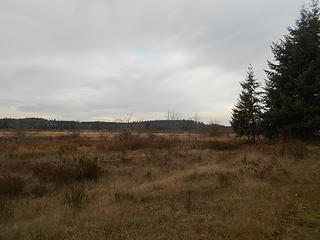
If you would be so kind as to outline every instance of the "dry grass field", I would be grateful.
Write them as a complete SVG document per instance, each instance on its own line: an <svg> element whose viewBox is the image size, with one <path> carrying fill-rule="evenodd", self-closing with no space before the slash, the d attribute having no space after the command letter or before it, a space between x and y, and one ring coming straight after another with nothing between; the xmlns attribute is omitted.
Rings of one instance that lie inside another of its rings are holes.
<svg viewBox="0 0 320 240"><path fill-rule="evenodd" d="M211 138L194 134L113 133L89 131L85 132L29 132L21 134L2 131L0 139L0 240L11 239L49 240L64 239L82 240L89 239L222 239L248 240L277 239L282 240L299 239L316 240L320 239L320 147L291 140L273 144L262 141L254 146L247 145L243 142L230 137Z"/></svg>

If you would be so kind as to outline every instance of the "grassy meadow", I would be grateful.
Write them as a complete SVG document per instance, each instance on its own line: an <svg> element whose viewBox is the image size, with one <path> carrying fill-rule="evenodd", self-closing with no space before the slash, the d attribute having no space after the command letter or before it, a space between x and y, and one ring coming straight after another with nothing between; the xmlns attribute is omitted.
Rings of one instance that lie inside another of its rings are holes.
<svg viewBox="0 0 320 240"><path fill-rule="evenodd" d="M251 240L276 239L282 240L299 239L320 240L320 146L316 144L308 144L293 140L285 140L275 143L262 140L256 145L247 145L243 140L228 136L210 137L205 135L190 133L179 134L146 132L142 133L93 131L73 132L51 132L39 131L29 132L1 131L0 136L0 240L11 239L49 240L68 239L80 240L89 239L217 239Z"/></svg>

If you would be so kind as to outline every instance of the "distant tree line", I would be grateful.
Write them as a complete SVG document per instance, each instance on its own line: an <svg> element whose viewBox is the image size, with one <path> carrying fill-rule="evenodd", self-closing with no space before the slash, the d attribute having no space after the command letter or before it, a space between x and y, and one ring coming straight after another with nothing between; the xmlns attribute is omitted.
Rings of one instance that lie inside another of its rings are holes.
<svg viewBox="0 0 320 240"><path fill-rule="evenodd" d="M268 61L269 70L265 70L267 77L264 88L260 89L260 85L254 75L253 67L249 67L247 76L241 84L242 89L237 103L232 111L231 124L238 136L246 136L250 141L255 142L256 136L262 134L270 138L275 138L282 136L304 139L316 137L319 133L320 127L320 25L318 1L313 0L308 8L304 7L300 12L300 16L294 28L288 27L288 33L277 43L273 43L271 48L274 56L274 62Z"/></svg>
<svg viewBox="0 0 320 240"><path fill-rule="evenodd" d="M19 119L5 118L0 120L0 129L14 129L37 130L103 130L114 131L129 130L156 131L165 131L163 132L172 131L183 132L196 130L199 132L206 132L209 126L201 122L197 122L192 120L158 120L152 121L130 122L118 123L120 122L102 122L98 121L92 122L66 121L52 120L48 120L40 118L31 118ZM230 128L218 125L216 125L221 131L226 132L230 132Z"/></svg>

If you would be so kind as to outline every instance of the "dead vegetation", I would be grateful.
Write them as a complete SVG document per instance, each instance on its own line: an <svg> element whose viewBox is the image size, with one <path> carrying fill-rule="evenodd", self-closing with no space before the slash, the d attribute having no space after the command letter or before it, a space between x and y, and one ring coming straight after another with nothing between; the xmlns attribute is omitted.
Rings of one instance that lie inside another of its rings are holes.
<svg viewBox="0 0 320 240"><path fill-rule="evenodd" d="M270 144L264 141L254 146L248 146L243 141L222 136L214 137L172 134L115 133L107 135L101 131L101 136L89 137L80 133L61 136L8 136L0 138L0 239L172 239L315 239L319 239L320 211L319 190L320 184L320 163L318 160L319 148L294 140Z"/></svg>

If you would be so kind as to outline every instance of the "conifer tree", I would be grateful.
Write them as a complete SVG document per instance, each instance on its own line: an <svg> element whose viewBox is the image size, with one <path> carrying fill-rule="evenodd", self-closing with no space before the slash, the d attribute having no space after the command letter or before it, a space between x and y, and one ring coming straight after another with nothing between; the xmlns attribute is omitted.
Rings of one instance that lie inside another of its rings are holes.
<svg viewBox="0 0 320 240"><path fill-rule="evenodd" d="M267 76L264 99L266 110L263 116L264 133L269 137L277 136L281 133L291 137L304 138L312 136L320 129L320 25L318 1L313 0L309 8L303 7L300 13L300 17L296 22L295 28L288 28L288 33L279 43L273 43L272 50L275 62L268 62L270 70L266 70Z"/></svg>
<svg viewBox="0 0 320 240"><path fill-rule="evenodd" d="M235 132L239 137L246 136L250 142L256 142L256 136L259 134L260 130L261 112L260 99L259 97L260 93L258 89L260 85L255 78L254 71L251 65L248 68L246 79L240 83L242 88L241 92L239 96L238 101L236 105L232 111L231 122L230 122Z"/></svg>

